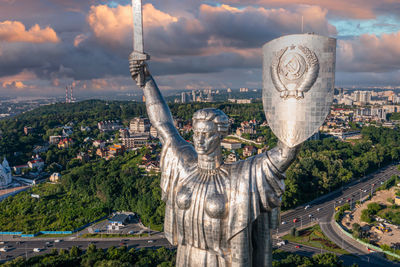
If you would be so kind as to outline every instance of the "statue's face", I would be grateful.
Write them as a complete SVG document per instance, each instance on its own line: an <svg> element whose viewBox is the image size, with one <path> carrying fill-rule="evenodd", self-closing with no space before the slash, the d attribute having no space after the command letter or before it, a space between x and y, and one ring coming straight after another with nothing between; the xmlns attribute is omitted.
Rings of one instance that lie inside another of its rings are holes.
<svg viewBox="0 0 400 267"><path fill-rule="evenodd" d="M193 126L194 134L193 139L195 148L198 154L202 154L206 155L210 154L216 150L220 145L220 135L217 130L217 127L214 122L210 121L204 121L198 120L200 121L195 121Z"/></svg>

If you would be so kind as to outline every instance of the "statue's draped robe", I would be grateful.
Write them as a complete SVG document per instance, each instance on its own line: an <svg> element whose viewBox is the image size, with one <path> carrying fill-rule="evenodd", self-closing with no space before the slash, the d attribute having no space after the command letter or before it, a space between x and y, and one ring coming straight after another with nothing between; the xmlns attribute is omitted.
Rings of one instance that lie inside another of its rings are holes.
<svg viewBox="0 0 400 267"><path fill-rule="evenodd" d="M177 266L197 265L206 266L222 265L231 266L270 266L271 262L270 256L272 251L270 234L271 222L271 211L275 211L279 207L284 189L284 175L276 170L265 153L231 164L223 164L220 168L227 174L228 182L227 190L228 198L228 209L222 235L228 247L228 253L223 261L215 262L211 265L206 260L190 259L191 255L179 255L184 253L196 256L196 253L191 254L189 250L180 248L182 240L179 235L178 227L179 215L176 199L177 190L186 177L197 170L197 155L192 145L180 138L171 139L164 143L161 158L161 178L162 198L166 203L164 229L165 235L171 244L178 246L178 255Z"/></svg>

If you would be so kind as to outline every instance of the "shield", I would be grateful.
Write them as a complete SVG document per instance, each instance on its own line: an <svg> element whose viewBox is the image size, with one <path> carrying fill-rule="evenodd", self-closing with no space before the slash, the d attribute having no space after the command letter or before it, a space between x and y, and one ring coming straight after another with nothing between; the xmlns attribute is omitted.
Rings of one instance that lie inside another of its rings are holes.
<svg viewBox="0 0 400 267"><path fill-rule="evenodd" d="M336 39L312 34L299 34L280 37L267 43L263 47L263 106L268 123L276 136L289 147L293 147L303 142L316 133L328 115L333 98L334 90L336 49Z"/></svg>

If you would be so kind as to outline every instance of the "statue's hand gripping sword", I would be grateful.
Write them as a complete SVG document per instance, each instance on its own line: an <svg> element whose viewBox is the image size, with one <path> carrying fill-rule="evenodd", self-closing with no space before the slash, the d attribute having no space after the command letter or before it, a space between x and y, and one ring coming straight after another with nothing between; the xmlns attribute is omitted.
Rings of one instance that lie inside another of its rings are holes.
<svg viewBox="0 0 400 267"><path fill-rule="evenodd" d="M132 59L139 62L143 62L150 59L150 56L144 52L143 32L143 28L142 5L142 0L132 0L133 23L133 52L131 55ZM142 69L139 73L137 79L137 83L139 87L143 87L145 80L144 67L144 63Z"/></svg>

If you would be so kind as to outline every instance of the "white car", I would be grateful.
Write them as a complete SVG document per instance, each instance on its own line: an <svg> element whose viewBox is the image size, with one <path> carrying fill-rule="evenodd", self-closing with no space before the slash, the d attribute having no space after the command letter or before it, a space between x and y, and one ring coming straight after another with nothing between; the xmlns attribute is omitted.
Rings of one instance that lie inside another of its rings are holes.
<svg viewBox="0 0 400 267"><path fill-rule="evenodd" d="M322 208L317 208L318 213L321 209Z"/></svg>
<svg viewBox="0 0 400 267"><path fill-rule="evenodd" d="M286 244L288 242L286 240L282 240L282 241L277 242L277 246L280 247Z"/></svg>
<svg viewBox="0 0 400 267"><path fill-rule="evenodd" d="M311 207L309 206L311 205L306 205L304 209L306 210Z"/></svg>
<svg viewBox="0 0 400 267"><path fill-rule="evenodd" d="M58 243L62 241L58 239L57 239L53 242Z"/></svg>
<svg viewBox="0 0 400 267"><path fill-rule="evenodd" d="M281 224L283 225L286 224L285 220L284 222L283 220Z"/></svg>
<svg viewBox="0 0 400 267"><path fill-rule="evenodd" d="M149 243L153 243L155 241L153 240L148 240L147 242Z"/></svg>
<svg viewBox="0 0 400 267"><path fill-rule="evenodd" d="M42 250L39 248L34 248L33 251L36 252L40 252Z"/></svg>
<svg viewBox="0 0 400 267"><path fill-rule="evenodd" d="M5 252L7 252L9 250L8 246L3 246L5 247L0 248L0 251Z"/></svg>
<svg viewBox="0 0 400 267"><path fill-rule="evenodd" d="M309 214L308 217L310 218L314 215L311 214Z"/></svg>

